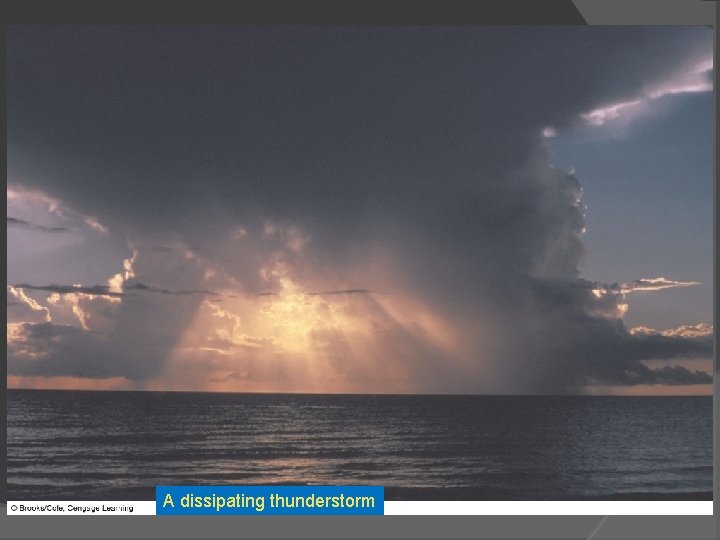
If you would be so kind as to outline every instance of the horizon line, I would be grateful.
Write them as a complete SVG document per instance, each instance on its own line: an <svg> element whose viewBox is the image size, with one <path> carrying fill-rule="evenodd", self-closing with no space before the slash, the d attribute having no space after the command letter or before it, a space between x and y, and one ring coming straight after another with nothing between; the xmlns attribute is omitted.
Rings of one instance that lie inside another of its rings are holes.
<svg viewBox="0 0 720 540"><path fill-rule="evenodd" d="M472 397L616 397L620 398L633 397L643 398L648 397L714 397L714 394L618 394L560 393L438 393L394 393L380 392L376 393L364 392L279 392L215 390L171 390L123 389L92 389L86 388L82 389L62 388L14 388L6 387L7 391L89 392L144 393L204 394L259 395L294 396L349 396L372 397L384 396L393 397L401 396Z"/></svg>

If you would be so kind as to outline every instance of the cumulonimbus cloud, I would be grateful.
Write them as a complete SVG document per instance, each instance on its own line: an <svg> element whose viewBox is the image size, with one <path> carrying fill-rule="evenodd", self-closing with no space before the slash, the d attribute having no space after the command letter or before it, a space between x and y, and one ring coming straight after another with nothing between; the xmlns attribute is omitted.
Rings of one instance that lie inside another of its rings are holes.
<svg viewBox="0 0 720 540"><path fill-rule="evenodd" d="M551 167L543 137L583 122L588 110L604 120L633 106L611 108L653 94L665 80L690 89L679 75L711 54L712 31L702 28L483 28L466 32L453 28L266 28L170 29L60 29L50 38L39 28L14 28L9 34L8 175L23 179L24 190L88 216L98 216L106 230L129 239L139 254L121 288L87 287L87 294L124 294L106 334L42 327L18 327L8 373L69 374L92 377L124 375L140 381L163 375L180 385L238 383L228 389L491 392L561 392L586 384L705 384L709 378L678 365L656 370L642 363L654 359L710 358L712 351L707 335L653 335L629 331L622 321L629 294L695 284L658 277L619 284L597 284L580 276L586 220L581 175ZM59 101L78 104L75 81L81 78L87 91L82 105L68 110L48 106ZM213 313L203 300L222 294L225 318ZM50 62L54 76L40 84L33 73ZM34 289L60 293L84 292L72 287L47 286ZM90 113L100 110L115 128L110 132ZM144 115L128 115L127 103L142 103ZM175 55L183 55L182 71L166 64ZM32 358L22 351L43 351L48 356ZM92 145L93 160L66 158L85 155ZM159 64L174 76L157 77ZM128 82L108 89L108 79ZM159 249L171 245L200 249ZM363 291L392 291L383 296ZM67 55L73 49L84 61Z"/></svg>

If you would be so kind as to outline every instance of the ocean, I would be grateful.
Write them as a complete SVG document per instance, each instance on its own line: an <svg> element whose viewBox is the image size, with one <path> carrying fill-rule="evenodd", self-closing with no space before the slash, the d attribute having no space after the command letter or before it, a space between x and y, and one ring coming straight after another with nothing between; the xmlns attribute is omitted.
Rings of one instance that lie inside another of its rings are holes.
<svg viewBox="0 0 720 540"><path fill-rule="evenodd" d="M455 395L328 395L153 392L7 390L7 479L9 500L154 500L154 485L263 485L332 484L385 486L386 500L585 500L712 499L712 397L485 396Z"/></svg>

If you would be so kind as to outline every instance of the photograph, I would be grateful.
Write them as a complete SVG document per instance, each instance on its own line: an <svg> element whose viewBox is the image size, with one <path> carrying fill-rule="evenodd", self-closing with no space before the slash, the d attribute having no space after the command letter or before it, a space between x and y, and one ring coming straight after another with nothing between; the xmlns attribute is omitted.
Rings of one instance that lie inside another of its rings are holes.
<svg viewBox="0 0 720 540"><path fill-rule="evenodd" d="M156 486L383 486L385 501L711 501L713 497L714 28L703 26L268 25L48 25L7 26L7 498L12 501L154 501Z"/></svg>

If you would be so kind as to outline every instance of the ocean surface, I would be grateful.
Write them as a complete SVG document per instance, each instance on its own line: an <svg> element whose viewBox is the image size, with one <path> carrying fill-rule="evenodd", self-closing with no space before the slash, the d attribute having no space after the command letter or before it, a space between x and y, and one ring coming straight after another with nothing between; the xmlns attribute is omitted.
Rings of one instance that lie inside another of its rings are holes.
<svg viewBox="0 0 720 540"><path fill-rule="evenodd" d="M386 500L463 500L712 499L712 397L654 397L350 395L230 394L154 392L106 392L7 390L7 476L9 500L154 500L154 485L191 484L366 484L386 486Z"/></svg>

